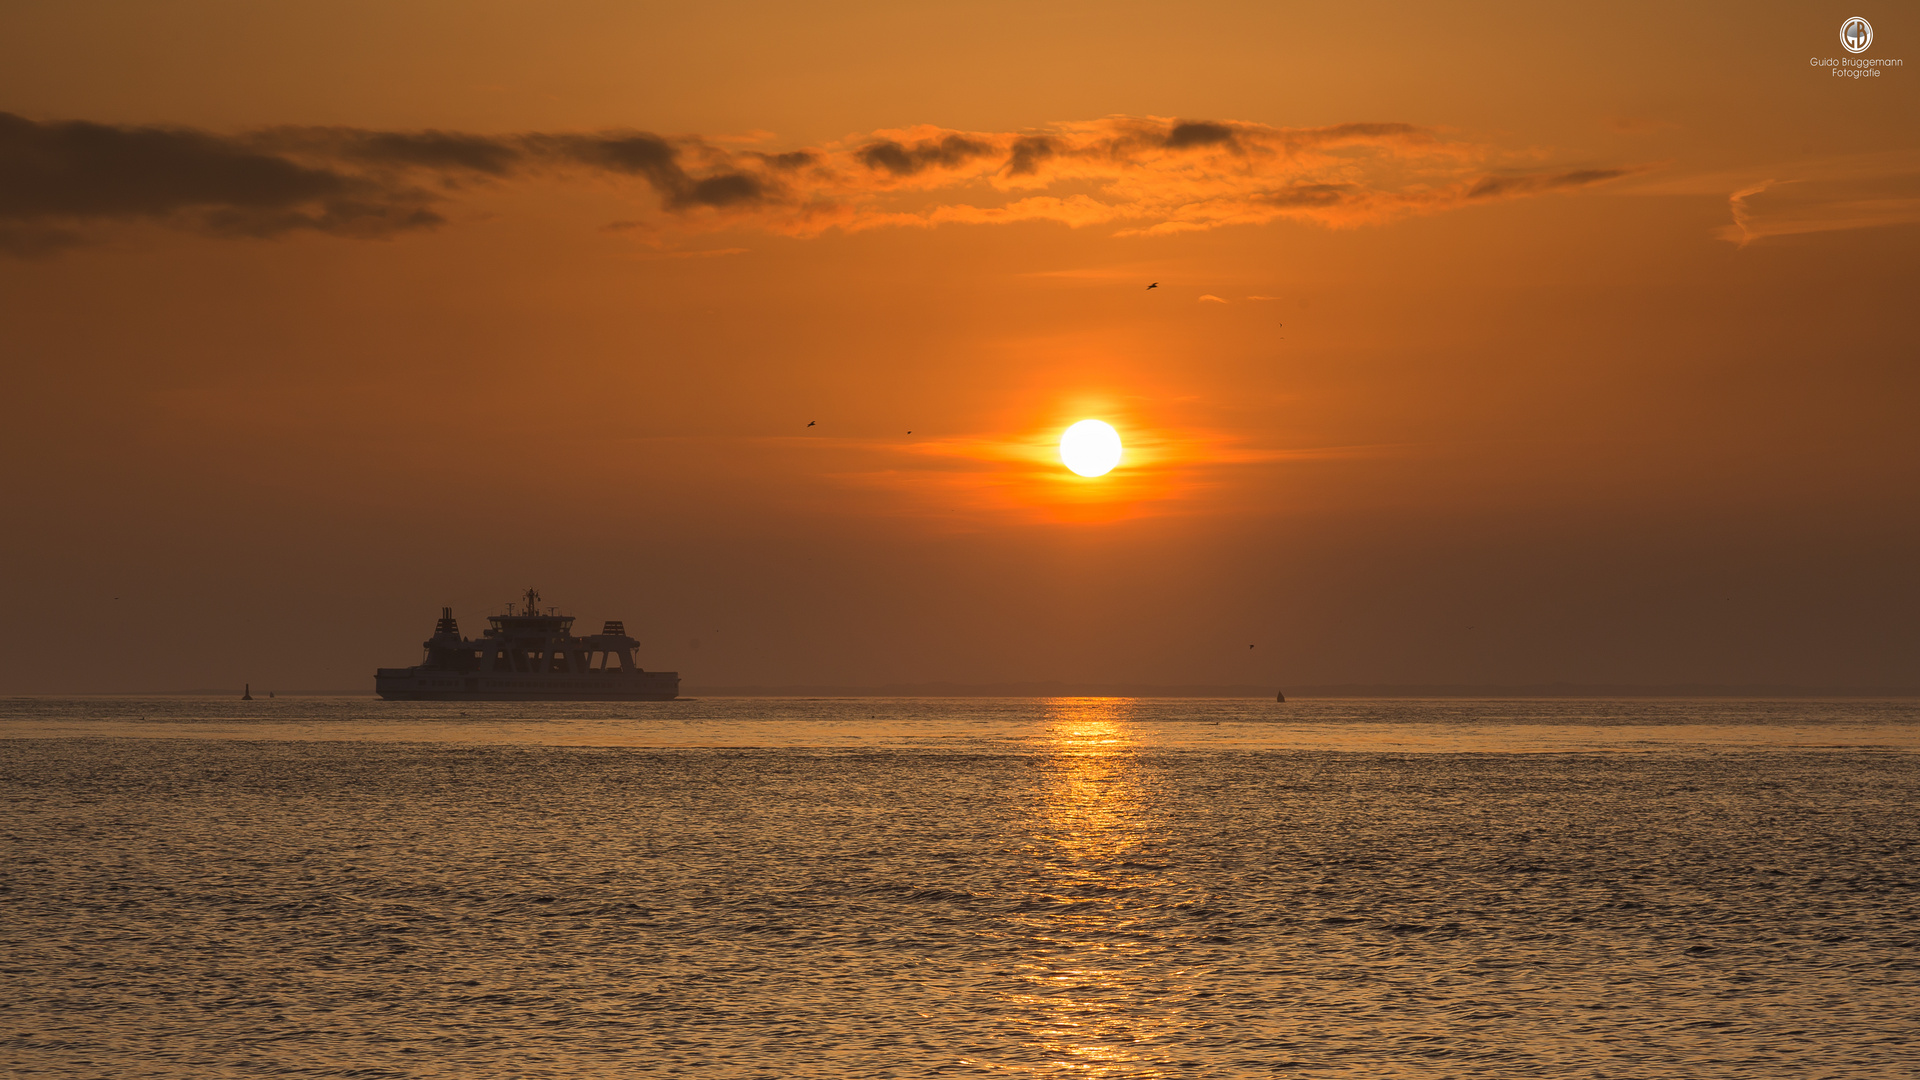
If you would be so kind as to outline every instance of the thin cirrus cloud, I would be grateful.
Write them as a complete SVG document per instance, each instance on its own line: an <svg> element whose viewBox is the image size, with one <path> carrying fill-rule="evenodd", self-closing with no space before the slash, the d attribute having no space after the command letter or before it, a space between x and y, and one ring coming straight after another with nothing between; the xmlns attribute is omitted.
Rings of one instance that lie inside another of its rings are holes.
<svg viewBox="0 0 1920 1080"><path fill-rule="evenodd" d="M1725 199L1729 222L1714 229L1715 235L1742 248L1774 237L1920 224L1920 151L1900 150L1782 162L1736 170L1639 179L1625 190L1630 194L1708 196Z"/></svg>
<svg viewBox="0 0 1920 1080"><path fill-rule="evenodd" d="M1730 193L1728 200L1732 224L1722 227L1717 235L1742 247L1770 237L1920 223L1920 174L1797 181L1765 180Z"/></svg>
<svg viewBox="0 0 1920 1080"><path fill-rule="evenodd" d="M970 531L984 520L1109 520L1195 513L1239 513L1244 502L1215 503L1204 496L1246 482L1246 467L1285 461L1339 460L1385 456L1403 452L1395 446L1256 447L1218 430L1167 424L1149 429L1125 425L1127 443L1121 467L1094 481L1068 473L1059 460L1059 429L1051 427L1011 436L958 436L903 442L808 438L804 448L817 457L817 474L848 490L890 492L883 514L946 522L951 527ZM768 440L789 452L797 447L795 439Z"/></svg>
<svg viewBox="0 0 1920 1080"><path fill-rule="evenodd" d="M1116 235L1159 234L1292 219L1341 228L1489 200L1584 188L1626 175L1630 167L1565 169L1505 168L1498 150L1403 123L1353 123L1311 128L1283 128L1251 123L1120 116L1017 132L963 132L928 126L874 132L815 147L764 152L729 140L632 132L484 134L284 126L229 135L189 128L32 120L0 112L0 251L31 257L83 243L118 224L151 222L216 237L267 237L303 232L378 239L447 225L446 208L491 186L586 179L628 181L644 195L659 228L746 229L807 238L835 229L1040 221L1111 228Z"/></svg>

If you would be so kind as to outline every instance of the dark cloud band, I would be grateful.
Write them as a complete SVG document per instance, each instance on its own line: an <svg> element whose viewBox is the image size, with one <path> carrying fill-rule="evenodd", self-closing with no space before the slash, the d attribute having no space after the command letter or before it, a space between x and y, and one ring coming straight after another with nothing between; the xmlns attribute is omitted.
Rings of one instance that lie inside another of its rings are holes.
<svg viewBox="0 0 1920 1080"><path fill-rule="evenodd" d="M739 150L695 136L668 137L644 132L477 134L440 131L391 132L334 127L283 127L227 135L185 128L33 120L0 112L0 251L37 257L80 243L116 223L147 221L215 236L269 237L304 231L351 237L388 237L443 225L445 205L479 187L584 174L637 179L653 192L662 211L689 227L720 223L803 236L840 228L1048 220L1070 226L1114 223L1121 234L1191 230L1290 218L1341 227L1470 202L1582 187L1625 175L1620 168L1498 174L1467 170L1490 149L1442 143L1431 131L1400 123L1353 123L1314 128L1281 128L1242 122L1117 116L1018 133L962 132L930 127L878 132L839 143L775 153Z"/></svg>
<svg viewBox="0 0 1920 1080"><path fill-rule="evenodd" d="M669 208L736 207L766 199L778 185L749 171L723 169L694 174L683 165L681 146L649 134L481 136L446 132L376 132L336 128L281 128L236 136L180 128L108 125L83 121L39 122L0 112L0 251L37 256L80 242L86 225L144 219L215 235L270 236L303 230L346 236L379 237L441 225L445 218L435 209L463 179L503 179L535 169L579 168L642 177ZM803 166L812 156L798 152L769 158L764 164L775 171Z"/></svg>
<svg viewBox="0 0 1920 1080"><path fill-rule="evenodd" d="M84 122L39 123L0 113L0 241L17 253L41 253L79 241L73 225L104 220L146 218L172 221L221 235L267 236L302 228L354 236L377 236L440 224L430 194L407 182L385 182L336 166L307 164L242 141L184 129L120 127Z"/></svg>

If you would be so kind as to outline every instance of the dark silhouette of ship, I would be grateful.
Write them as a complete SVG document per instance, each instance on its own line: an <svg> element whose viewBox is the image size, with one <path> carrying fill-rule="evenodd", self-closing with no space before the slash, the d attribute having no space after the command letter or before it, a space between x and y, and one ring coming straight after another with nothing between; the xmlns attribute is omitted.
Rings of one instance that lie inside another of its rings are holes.
<svg viewBox="0 0 1920 1080"><path fill-rule="evenodd" d="M599 634L577 637L571 633L574 616L540 612L538 591L530 588L525 595L525 609L487 617L492 625L478 640L462 638L450 608L444 606L433 636L424 643L425 661L414 667L376 669L377 694L387 700L671 700L678 696L678 672L644 672L633 660L638 641L626 635L622 620L608 620Z"/></svg>

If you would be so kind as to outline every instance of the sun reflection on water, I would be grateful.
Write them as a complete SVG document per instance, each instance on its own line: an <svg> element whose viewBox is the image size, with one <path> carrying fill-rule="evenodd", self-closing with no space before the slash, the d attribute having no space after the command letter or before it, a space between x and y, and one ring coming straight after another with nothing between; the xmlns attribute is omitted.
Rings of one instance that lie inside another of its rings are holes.
<svg viewBox="0 0 1920 1080"><path fill-rule="evenodd" d="M1163 928L1167 878L1164 862L1152 848L1159 817L1130 726L1135 704L1128 699L1058 699L1047 703L1045 736L1052 751L1037 792L1028 905L1018 927L1029 943L1029 959L1017 973L1026 987L1011 1002L1030 1019L1035 1072L1086 1075L1166 1076L1152 1062L1154 1046L1165 1046L1178 1025L1177 1012L1161 1005L1167 973L1156 969L1168 952Z"/></svg>

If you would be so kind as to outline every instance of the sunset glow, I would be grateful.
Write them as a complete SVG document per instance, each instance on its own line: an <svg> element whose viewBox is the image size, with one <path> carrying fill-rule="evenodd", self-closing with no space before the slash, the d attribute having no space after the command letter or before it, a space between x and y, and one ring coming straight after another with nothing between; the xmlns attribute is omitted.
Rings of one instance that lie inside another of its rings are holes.
<svg viewBox="0 0 1920 1080"><path fill-rule="evenodd" d="M1901 5L1156 2L277 1L0 2L0 508L11 617L0 628L0 858L8 915L8 1076L523 1075L1158 1077L1891 1076L1910 1071L1920 978L1898 961L1920 923L1920 780L1920 316L1920 39Z"/></svg>
<svg viewBox="0 0 1920 1080"><path fill-rule="evenodd" d="M691 687L1133 677L1149 666L1171 683L1316 682L1905 685L1910 665L1917 439L1910 297L1920 204L1910 67L1809 67L1809 57L1898 60L1903 32L1885 18L1865 53L1842 49L1839 15L1684 8L1663 16L1456 11L1221 4L1178 20L1147 4L1078 15L914 5L688 7L663 22L647 5L507 6L451 36L438 9L400 0L377 32L276 4L219 27L138 4L102 20L82 6L26 5L0 21L0 296L0 355L14 360L4 504L37 527L8 534L23 604L107 639L187 620L103 670L57 626L16 631L9 691L217 686L236 668L283 686L362 688L367 624L412 649L418 610L485 610L528 583L567 597L620 596L650 669L683 671ZM232 627L301 627L288 642Z"/></svg>

